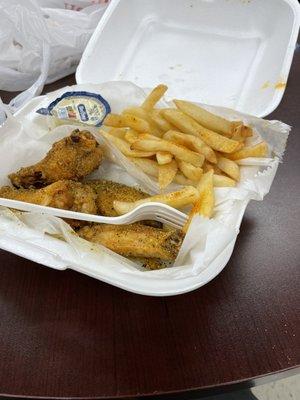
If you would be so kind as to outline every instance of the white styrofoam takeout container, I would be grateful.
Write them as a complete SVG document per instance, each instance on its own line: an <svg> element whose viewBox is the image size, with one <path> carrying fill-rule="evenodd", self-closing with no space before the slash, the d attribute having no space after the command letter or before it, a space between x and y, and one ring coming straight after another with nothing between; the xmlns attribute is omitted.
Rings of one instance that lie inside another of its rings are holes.
<svg viewBox="0 0 300 400"><path fill-rule="evenodd" d="M223 106L260 117L270 114L279 105L286 85L298 34L300 18L299 6L297 0L113 0L97 27L84 52L76 74L77 83L100 83L113 80L128 80L142 87L152 87L159 83L166 83L169 87L168 95L213 105Z"/></svg>
<svg viewBox="0 0 300 400"><path fill-rule="evenodd" d="M113 80L129 80L143 87L152 87L158 83L166 83L170 86L169 95L204 103L225 106L258 116L263 116L271 112L280 102L291 63L299 25L299 17L296 0L125 0L113 0L99 24L84 53L76 75L77 83L100 83ZM25 240L18 229L9 236L4 232L0 237L0 247L32 260L57 269L70 268L127 290L146 295L163 296L184 293L202 286L218 275L228 262L235 244L235 237L211 264L199 274L179 279L157 279L155 271L138 274L127 279L114 268L104 262L99 269L95 259L86 258L75 262L68 243L47 236L37 243ZM235 206L235 229L239 228L248 200L243 200ZM27 113L38 98L23 108L18 114Z"/></svg>

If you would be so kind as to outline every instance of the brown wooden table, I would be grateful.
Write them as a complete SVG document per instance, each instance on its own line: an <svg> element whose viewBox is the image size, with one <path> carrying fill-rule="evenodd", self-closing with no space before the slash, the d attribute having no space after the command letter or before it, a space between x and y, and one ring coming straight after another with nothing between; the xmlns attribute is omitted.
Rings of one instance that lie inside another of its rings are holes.
<svg viewBox="0 0 300 400"><path fill-rule="evenodd" d="M300 362L300 264L300 191L299 187L300 147L300 52L295 57L286 93L281 104L270 118L282 120L294 126L283 163L280 167L270 194L261 202L251 202L245 216L232 258L222 273L209 284L191 293L169 298L152 298L131 294L70 270L59 272L31 262L4 251L0 251L0 394L18 396L69 397L80 398L133 397L174 393L185 398L249 386L296 372ZM47 87L47 91L74 82L73 76ZM1 93L7 101L10 94Z"/></svg>

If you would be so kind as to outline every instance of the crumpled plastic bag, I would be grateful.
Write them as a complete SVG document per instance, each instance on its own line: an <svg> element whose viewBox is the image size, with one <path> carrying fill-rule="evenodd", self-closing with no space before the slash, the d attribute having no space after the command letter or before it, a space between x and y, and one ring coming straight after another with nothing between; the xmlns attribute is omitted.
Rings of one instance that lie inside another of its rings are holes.
<svg viewBox="0 0 300 400"><path fill-rule="evenodd" d="M0 5L0 89L8 91L25 91L12 100L6 109L13 112L20 108L24 103L40 93L45 83L50 83L74 72L88 41L106 8L109 0L1 0Z"/></svg>

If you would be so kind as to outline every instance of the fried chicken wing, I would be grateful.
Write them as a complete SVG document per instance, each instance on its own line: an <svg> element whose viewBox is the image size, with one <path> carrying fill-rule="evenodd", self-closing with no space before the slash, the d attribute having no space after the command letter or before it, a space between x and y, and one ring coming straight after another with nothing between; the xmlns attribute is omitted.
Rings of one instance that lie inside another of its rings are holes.
<svg viewBox="0 0 300 400"><path fill-rule="evenodd" d="M21 168L18 172L10 174L9 177L13 185L18 188L40 188L60 180L79 180L98 168L102 160L103 154L102 150L92 134L88 131L76 129L67 137L62 139L55 143L47 154L45 158L36 164L28 167Z"/></svg>
<svg viewBox="0 0 300 400"><path fill-rule="evenodd" d="M0 197L46 206L93 214L97 214L97 207L95 202L96 198L96 195L92 188L89 187L78 182L68 181L58 181L44 188L38 189L16 189L8 186L0 188Z"/></svg>
<svg viewBox="0 0 300 400"><path fill-rule="evenodd" d="M92 180L90 181L86 181L85 184L90 187L96 192L97 196L96 204L97 204L99 214L105 216L118 216L113 206L113 200L126 201L133 202L150 196L146 193L145 193L138 189L122 184L111 181L105 180Z"/></svg>
<svg viewBox="0 0 300 400"><path fill-rule="evenodd" d="M167 261L171 261L176 258L184 236L182 232L178 230L171 230L159 229L144 225L140 223L136 223L129 225L110 225L100 224L84 227L78 231L79 236L91 242L100 244L123 256L130 257L143 257L160 259Z"/></svg>
<svg viewBox="0 0 300 400"><path fill-rule="evenodd" d="M118 215L113 206L114 199L115 200L132 202L134 201L149 197L150 195L136 188L115 182L106 180L93 180L89 181L86 181L85 184L91 187L96 192L97 196L96 203L98 210L98 214L105 216L116 217ZM162 228L163 224L161 222L152 220L143 221L143 224L154 227L158 228Z"/></svg>

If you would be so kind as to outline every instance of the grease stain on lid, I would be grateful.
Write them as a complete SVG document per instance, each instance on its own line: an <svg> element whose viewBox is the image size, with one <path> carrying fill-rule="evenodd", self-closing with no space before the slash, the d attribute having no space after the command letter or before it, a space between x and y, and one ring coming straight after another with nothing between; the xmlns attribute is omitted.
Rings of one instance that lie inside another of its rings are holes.
<svg viewBox="0 0 300 400"><path fill-rule="evenodd" d="M286 87L287 82L285 81L278 81L275 85L275 87L274 85L275 89L284 90Z"/></svg>
<svg viewBox="0 0 300 400"><path fill-rule="evenodd" d="M261 87L261 89L266 89L270 87L271 85L270 81L266 81Z"/></svg>

